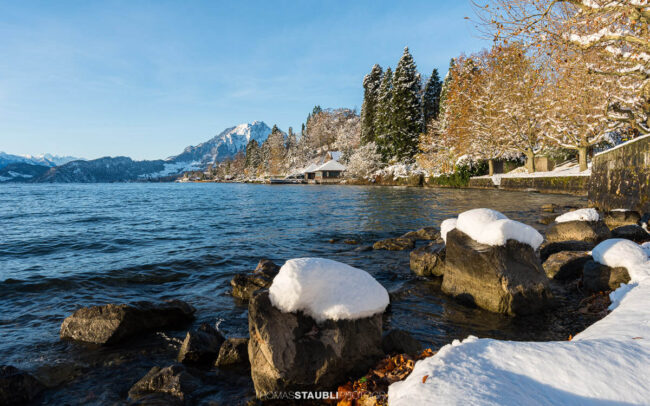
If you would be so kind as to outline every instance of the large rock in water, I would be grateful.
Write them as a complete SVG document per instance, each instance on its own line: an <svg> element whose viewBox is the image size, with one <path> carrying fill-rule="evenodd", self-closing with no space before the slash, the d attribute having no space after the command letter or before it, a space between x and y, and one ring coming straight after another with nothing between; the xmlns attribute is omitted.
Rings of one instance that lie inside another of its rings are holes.
<svg viewBox="0 0 650 406"><path fill-rule="evenodd" d="M546 274L549 279L564 280L572 280L577 279L581 276L583 268L586 262L592 259L591 255L585 251L562 251L551 255L547 259L543 264L543 267Z"/></svg>
<svg viewBox="0 0 650 406"><path fill-rule="evenodd" d="M263 398L271 392L314 390L332 390L352 376L364 374L382 356L382 314L377 314L371 317L355 320L326 321L319 324L312 318L302 313L283 313L272 305L268 292L261 292L253 298L249 304L249 328L250 338L248 350L251 367L251 373L257 396Z"/></svg>
<svg viewBox="0 0 650 406"><path fill-rule="evenodd" d="M443 292L475 304L490 311L512 315L522 315L541 311L553 301L547 278L539 260L531 246L509 239L505 246L492 246L479 243L456 228L447 234L446 249L446 264L442 287Z"/></svg>
<svg viewBox="0 0 650 406"><path fill-rule="evenodd" d="M194 365L210 365L214 362L225 339L221 333L209 324L203 322L197 330L189 331L186 335L178 354L178 361L185 364Z"/></svg>
<svg viewBox="0 0 650 406"><path fill-rule="evenodd" d="M62 322L60 333L60 337L90 343L111 345L138 334L163 329L179 329L194 319L195 308L179 299L160 303L144 302L137 302L130 304L112 304L82 308L76 311Z"/></svg>
<svg viewBox="0 0 650 406"><path fill-rule="evenodd" d="M616 290L621 284L630 282L630 277L626 268L620 267L612 268L592 260L585 263L583 270L583 286L588 292L593 293L610 290Z"/></svg>
<svg viewBox="0 0 650 406"><path fill-rule="evenodd" d="M200 380L189 373L182 364L176 364L162 368L155 366L142 378L132 386L128 393L129 399L133 401L148 399L155 399L159 404L178 405L189 404L191 399L191 394L200 388L201 384Z"/></svg>
<svg viewBox="0 0 650 406"><path fill-rule="evenodd" d="M410 268L412 272L419 276L442 276L444 272L445 248L444 244L433 243L426 246L418 248L410 253Z"/></svg>
<svg viewBox="0 0 650 406"><path fill-rule="evenodd" d="M596 244L611 237L610 231L603 221L569 221L567 222L554 223L546 232L546 240L549 242L576 241L582 241Z"/></svg>
<svg viewBox="0 0 650 406"><path fill-rule="evenodd" d="M41 393L45 389L41 383L28 373L21 371L14 367L6 365L7 366L0 366L0 405L6 406L21 405L28 403Z"/></svg>

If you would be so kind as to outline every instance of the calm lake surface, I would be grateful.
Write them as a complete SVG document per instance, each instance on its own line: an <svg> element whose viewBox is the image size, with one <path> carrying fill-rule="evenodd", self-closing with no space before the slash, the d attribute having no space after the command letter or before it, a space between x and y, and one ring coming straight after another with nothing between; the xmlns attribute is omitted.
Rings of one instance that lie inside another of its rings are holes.
<svg viewBox="0 0 650 406"><path fill-rule="evenodd" d="M44 404L121 404L130 386L154 366L172 364L184 331L155 334L122 347L98 349L58 340L60 321L81 306L142 300L183 299L197 308L196 326L201 322L218 323L226 336L247 336L247 307L229 295L230 281L236 273L253 269L260 258L269 258L281 265L286 259L309 256L334 259L368 271L392 293L392 311L386 318L387 326L406 329L425 345L436 349L454 339L470 335L515 339L558 339L544 323L517 320L466 307L439 293L439 281L417 280L409 270L408 252L358 251L356 246L341 243L345 239L355 239L364 245L426 226L437 226L444 219L471 208L488 207L539 228L540 205L552 202L561 205L584 205L582 198L519 192L382 187L221 184L144 184L0 185L0 364L9 364L30 371L53 387L38 401ZM200 405L214 401L236 404L252 396L252 385L245 375L235 377L214 372L215 384L201 397Z"/></svg>

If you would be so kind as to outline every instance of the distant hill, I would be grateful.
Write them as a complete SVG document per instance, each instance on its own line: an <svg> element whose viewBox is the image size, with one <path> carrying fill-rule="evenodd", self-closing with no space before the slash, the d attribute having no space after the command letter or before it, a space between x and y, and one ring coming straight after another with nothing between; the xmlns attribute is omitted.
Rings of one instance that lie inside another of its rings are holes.
<svg viewBox="0 0 650 406"><path fill-rule="evenodd" d="M228 128L208 141L195 146L189 146L180 154L163 160L135 161L127 157L105 157L93 160L76 160L70 157L58 157L47 154L36 156L23 156L0 153L0 168L19 164L23 166L11 166L9 170L0 172L0 183L7 182L56 182L75 183L150 181L171 181L179 177L186 171L205 170L212 164L235 156L238 152L243 151L250 140L256 139L261 145L272 131L264 122L256 121L252 123L242 124Z"/></svg>

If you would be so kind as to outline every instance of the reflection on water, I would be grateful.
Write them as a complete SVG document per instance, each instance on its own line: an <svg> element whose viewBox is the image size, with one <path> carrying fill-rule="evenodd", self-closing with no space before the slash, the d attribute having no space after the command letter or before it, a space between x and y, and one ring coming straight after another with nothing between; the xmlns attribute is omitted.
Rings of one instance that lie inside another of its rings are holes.
<svg viewBox="0 0 650 406"><path fill-rule="evenodd" d="M341 241L350 238L366 244L425 226L437 226L444 219L471 208L488 207L536 227L541 204L576 205L585 204L577 197L479 190L331 186L210 184L104 184L96 185L3 185L0 189L0 353L3 362L36 372L60 386L46 395L48 403L103 404L125 398L127 389L153 365L172 362L178 344L173 340L184 332L168 332L168 337L152 336L127 348L95 350L57 340L60 320L80 306L127 301L181 298L197 307L198 323L222 320L221 327L229 335L247 335L247 309L229 296L229 281L235 273L253 268L262 256L280 263L289 258L315 256L338 260L371 272L392 294L392 312L385 318L390 326L407 329L425 344L436 347L469 334L516 339L554 339L552 328L538 321L514 320L457 304L439 292L439 281L420 281L409 273L408 252L358 251ZM209 399L240 399L251 391L248 377L221 377L237 381L229 385L217 385Z"/></svg>

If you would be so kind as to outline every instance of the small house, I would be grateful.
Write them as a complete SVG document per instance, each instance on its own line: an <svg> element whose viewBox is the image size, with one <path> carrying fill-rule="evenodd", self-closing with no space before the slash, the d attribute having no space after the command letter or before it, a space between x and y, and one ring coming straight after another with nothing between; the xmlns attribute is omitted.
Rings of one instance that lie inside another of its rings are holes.
<svg viewBox="0 0 650 406"><path fill-rule="evenodd" d="M315 168L309 167L305 170L305 179L309 183L339 183L343 173L346 169L346 167L335 160L331 160Z"/></svg>

